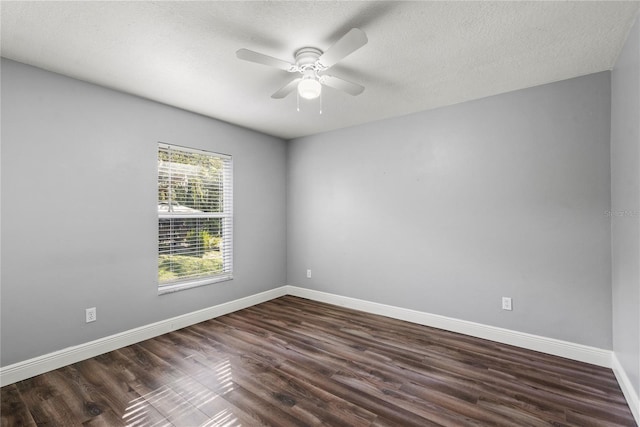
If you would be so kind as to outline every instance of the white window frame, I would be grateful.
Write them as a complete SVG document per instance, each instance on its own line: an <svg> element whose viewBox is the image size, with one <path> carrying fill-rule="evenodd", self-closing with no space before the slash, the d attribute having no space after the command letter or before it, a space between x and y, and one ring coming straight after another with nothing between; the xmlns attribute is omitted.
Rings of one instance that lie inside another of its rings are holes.
<svg viewBox="0 0 640 427"><path fill-rule="evenodd" d="M191 213L169 212L158 212L158 265L156 271L159 272L159 263L161 251L160 244L160 221L185 218L193 219L202 218L222 218L223 241L222 248L223 271L215 274L193 278L181 279L161 284L158 277L158 291L160 295L216 283L233 279L233 163L231 155L185 147L166 143L158 142L157 155L163 150L197 154L215 157L221 159L223 163L223 212L203 212ZM160 186L159 171L156 180L157 185ZM169 198L169 205L174 201Z"/></svg>

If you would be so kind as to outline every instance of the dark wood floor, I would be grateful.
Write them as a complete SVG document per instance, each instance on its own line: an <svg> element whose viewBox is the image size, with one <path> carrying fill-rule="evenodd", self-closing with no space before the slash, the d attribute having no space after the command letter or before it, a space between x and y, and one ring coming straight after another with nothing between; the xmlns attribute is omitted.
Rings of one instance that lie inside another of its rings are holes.
<svg viewBox="0 0 640 427"><path fill-rule="evenodd" d="M636 426L611 370L479 339L289 296L287 296L74 364L0 389L2 426L38 425L59 426L259 426L468 426Z"/></svg>

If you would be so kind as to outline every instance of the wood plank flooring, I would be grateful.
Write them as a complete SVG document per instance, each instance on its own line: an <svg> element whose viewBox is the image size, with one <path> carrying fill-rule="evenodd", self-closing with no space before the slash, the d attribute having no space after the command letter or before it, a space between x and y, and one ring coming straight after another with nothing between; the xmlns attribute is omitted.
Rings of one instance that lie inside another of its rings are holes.
<svg viewBox="0 0 640 427"><path fill-rule="evenodd" d="M261 426L519 426L636 426L611 370L449 332L294 297L286 296L87 360L1 388L1 426Z"/></svg>

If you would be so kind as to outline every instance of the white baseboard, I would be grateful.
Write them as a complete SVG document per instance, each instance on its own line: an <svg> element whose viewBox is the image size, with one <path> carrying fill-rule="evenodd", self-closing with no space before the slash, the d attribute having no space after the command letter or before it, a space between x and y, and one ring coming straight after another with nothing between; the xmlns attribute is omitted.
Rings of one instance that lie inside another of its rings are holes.
<svg viewBox="0 0 640 427"><path fill-rule="evenodd" d="M619 361L614 352L612 356L612 369L633 415L637 424L640 425L640 400L630 380Z"/></svg>
<svg viewBox="0 0 640 427"><path fill-rule="evenodd" d="M74 363L173 331L182 328L255 305L282 296L286 295L286 286L274 289L228 302L126 331L86 343L64 349L0 368L0 386L4 386Z"/></svg>
<svg viewBox="0 0 640 427"><path fill-rule="evenodd" d="M185 327L264 302L287 294L407 321L542 352L610 368L612 367L612 352L610 351L554 339L413 310L313 290L292 286L283 286L271 290L130 330L93 341L68 348L0 368L0 387L74 363ZM633 388L627 385L633 396Z"/></svg>
<svg viewBox="0 0 640 427"><path fill-rule="evenodd" d="M571 359L596 365L611 368L611 351L565 341L506 329L419 311L367 301L293 286L286 286L286 293L291 295L376 314L472 336Z"/></svg>

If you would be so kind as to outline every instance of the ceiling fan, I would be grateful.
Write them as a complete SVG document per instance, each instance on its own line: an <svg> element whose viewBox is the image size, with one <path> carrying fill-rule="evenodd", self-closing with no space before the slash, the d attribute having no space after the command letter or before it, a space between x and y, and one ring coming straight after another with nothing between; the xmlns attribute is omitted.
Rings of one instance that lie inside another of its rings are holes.
<svg viewBox="0 0 640 427"><path fill-rule="evenodd" d="M297 77L270 96L275 99L282 99L297 89L299 96L306 99L313 99L320 96L323 85L340 90L352 95L358 95L364 91L364 86L322 73L344 58L363 46L368 42L366 34L358 28L353 28L342 37L325 52L315 47L304 47L297 50L294 55L296 63L292 63L247 49L240 49L235 53L239 59L274 67L293 73L298 73L302 75Z"/></svg>

